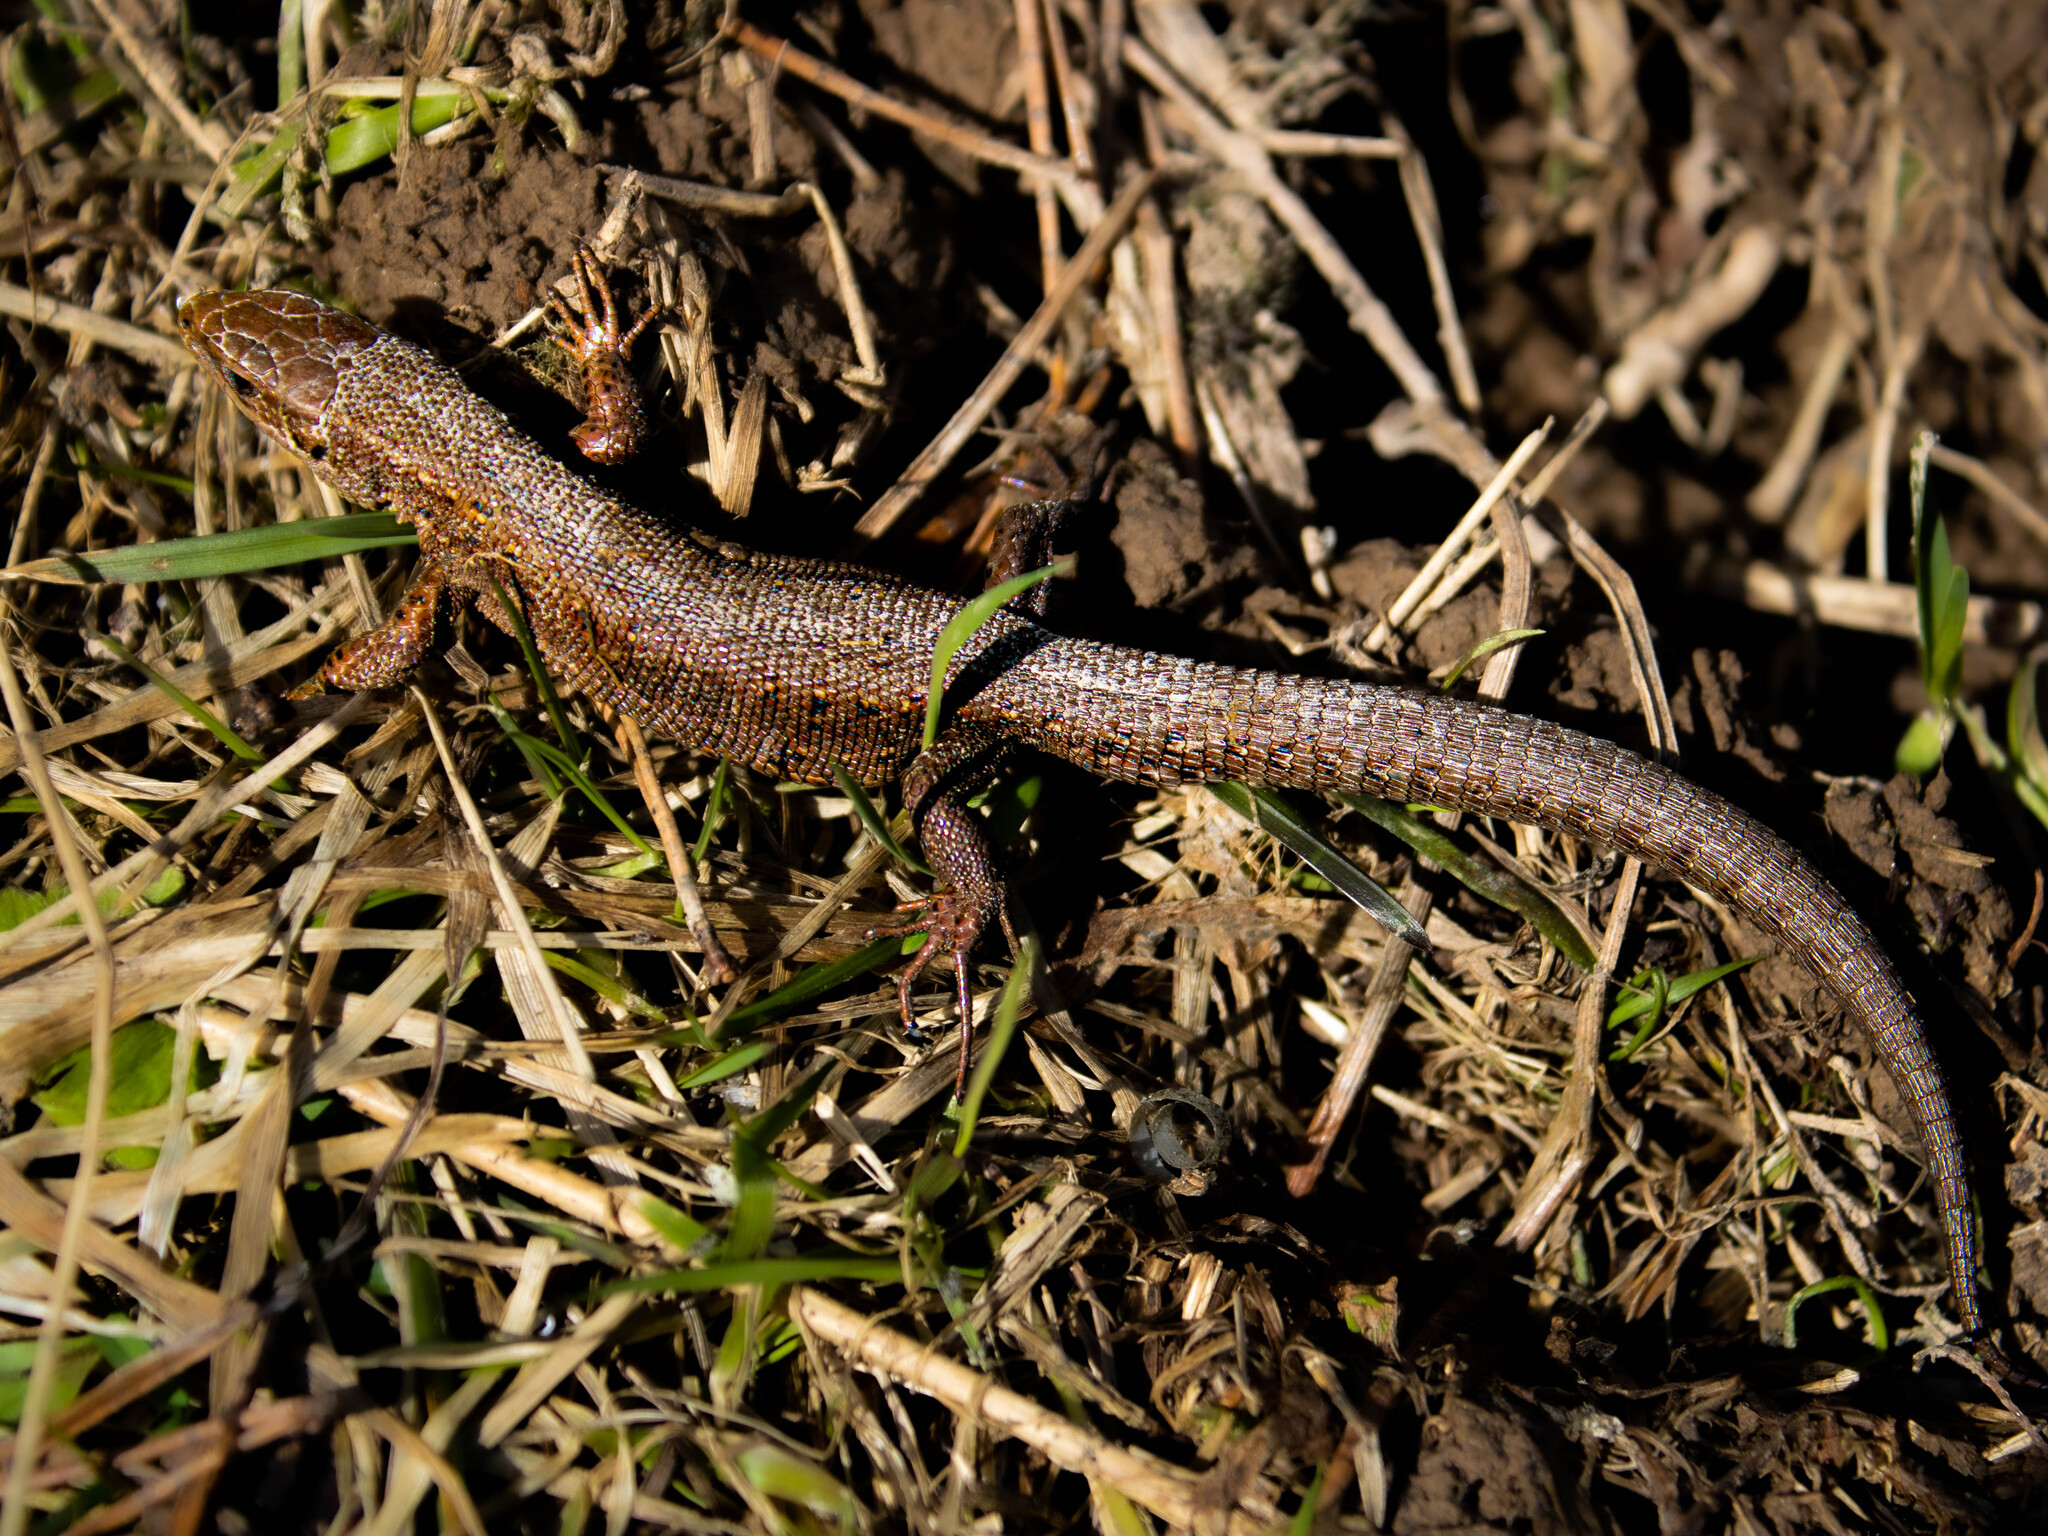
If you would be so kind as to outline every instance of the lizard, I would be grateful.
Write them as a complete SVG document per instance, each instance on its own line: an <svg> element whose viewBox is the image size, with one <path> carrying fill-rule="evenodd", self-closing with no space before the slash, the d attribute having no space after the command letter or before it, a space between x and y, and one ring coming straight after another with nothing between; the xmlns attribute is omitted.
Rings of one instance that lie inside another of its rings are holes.
<svg viewBox="0 0 2048 1536"><path fill-rule="evenodd" d="M795 782L829 784L836 765L866 787L896 782L940 887L902 931L927 934L899 983L906 1022L913 978L944 954L957 966L964 1070L971 1026L969 957L992 922L1008 927L1003 880L982 821L964 803L1013 748L1044 750L1108 779L1155 785L1236 779L1275 788L1346 791L1497 816L1605 843L1714 894L1794 954L1869 1036L1916 1122L1932 1176L1955 1312L1970 1337L1986 1328L1973 1280L1977 1240L1971 1183L1944 1080L1912 997L1862 918L1799 851L1729 801L1616 744L1539 718L1399 686L1231 667L1058 635L1021 602L998 611L948 665L944 731L924 748L923 720L935 641L964 600L855 564L762 553L622 502L553 458L424 349L294 290L196 293L178 306L179 330L193 353L257 424L348 500L390 510L416 527L421 555L409 591L390 619L333 652L309 687L360 690L397 684L424 655L445 602L466 599L508 632L515 600L556 680L680 743Z"/></svg>

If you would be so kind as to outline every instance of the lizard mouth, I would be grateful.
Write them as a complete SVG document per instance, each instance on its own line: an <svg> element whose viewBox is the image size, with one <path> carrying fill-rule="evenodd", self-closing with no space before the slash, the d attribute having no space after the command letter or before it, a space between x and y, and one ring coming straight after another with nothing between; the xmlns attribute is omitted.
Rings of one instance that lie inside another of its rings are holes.
<svg viewBox="0 0 2048 1536"><path fill-rule="evenodd" d="M290 289L242 292L215 291L196 294L179 304L178 321L185 343L258 423L275 434L297 441L315 429L351 359L381 339L381 333L364 321Z"/></svg>

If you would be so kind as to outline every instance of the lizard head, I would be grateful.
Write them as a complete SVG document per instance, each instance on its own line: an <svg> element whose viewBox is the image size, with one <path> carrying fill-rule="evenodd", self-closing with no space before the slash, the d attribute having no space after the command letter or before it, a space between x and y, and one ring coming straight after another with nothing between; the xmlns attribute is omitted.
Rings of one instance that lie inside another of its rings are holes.
<svg viewBox="0 0 2048 1536"><path fill-rule="evenodd" d="M286 289L242 292L204 292L183 300L178 307L179 328L188 347L253 420L279 442L318 463L327 453L322 418L351 359L383 338L373 326L304 294Z"/></svg>

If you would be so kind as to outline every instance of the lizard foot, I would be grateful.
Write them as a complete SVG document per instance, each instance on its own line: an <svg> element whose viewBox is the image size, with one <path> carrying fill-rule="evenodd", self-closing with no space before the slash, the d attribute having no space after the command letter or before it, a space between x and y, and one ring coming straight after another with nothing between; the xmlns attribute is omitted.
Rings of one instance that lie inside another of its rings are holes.
<svg viewBox="0 0 2048 1536"><path fill-rule="evenodd" d="M623 463L640 449L647 433L646 413L629 362L631 344L661 309L651 306L630 329L622 331L610 284L594 253L585 245L572 252L571 265L580 293L582 315L575 314L555 291L549 291L546 299L566 330L562 340L582 371L586 400L586 420L571 431L571 438L589 460L608 465Z"/></svg>
<svg viewBox="0 0 2048 1536"><path fill-rule="evenodd" d="M926 935L925 943L912 958L899 980L900 1014L906 1033L914 1043L924 1038L915 1021L911 991L917 979L941 954L951 953L956 967L957 1001L962 1031L955 1092L956 1103L964 1099L973 1032L971 954L984 930L989 915L986 903L950 890L899 907L897 918L868 929L868 938L902 937L921 932ZM1009 928L1007 913L997 909L1006 932Z"/></svg>

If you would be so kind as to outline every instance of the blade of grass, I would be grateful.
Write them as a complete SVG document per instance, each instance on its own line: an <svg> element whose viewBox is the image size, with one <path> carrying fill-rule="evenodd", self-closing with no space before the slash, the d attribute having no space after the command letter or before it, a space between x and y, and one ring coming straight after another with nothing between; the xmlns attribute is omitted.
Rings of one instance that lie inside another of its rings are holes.
<svg viewBox="0 0 2048 1536"><path fill-rule="evenodd" d="M901 864L914 871L929 876L933 873L924 862L906 850L863 788L840 765L833 763L832 768L833 779L848 799L862 825L889 854Z"/></svg>
<svg viewBox="0 0 2048 1536"><path fill-rule="evenodd" d="M1498 632L1481 640L1459 660L1442 681L1441 688L1447 692L1472 665L1508 645L1541 636L1547 632L1539 628L1513 628Z"/></svg>
<svg viewBox="0 0 2048 1536"><path fill-rule="evenodd" d="M1666 984L1664 1006L1675 1006L1715 982L1758 963L1762 957L1752 956L1733 960L1718 966L1689 973ZM1609 1013L1608 1027L1616 1027L1652 1008L1654 1000L1645 992L1635 992L1623 997ZM1644 988L1652 972L1646 969L1629 983L1630 988Z"/></svg>
<svg viewBox="0 0 2048 1536"><path fill-rule="evenodd" d="M687 1293L728 1289L757 1284L776 1288L805 1281L844 1279L877 1284L900 1283L902 1276L901 1260L893 1255L885 1258L853 1255L836 1248L785 1258L758 1258L712 1263L699 1268L665 1270L615 1281L600 1289L600 1297L623 1292L664 1292Z"/></svg>
<svg viewBox="0 0 2048 1536"><path fill-rule="evenodd" d="M510 601L502 585L493 576L492 590L509 622L530 674L534 680L546 712L565 753L573 757L587 758L587 752L578 752L581 745L568 722L550 674L533 638L522 609Z"/></svg>
<svg viewBox="0 0 2048 1536"><path fill-rule="evenodd" d="M675 1086L680 1090L705 1086L746 1070L767 1055L772 1046L767 1042L755 1041L743 1044L723 1053L695 1071L676 1081Z"/></svg>
<svg viewBox="0 0 2048 1536"><path fill-rule="evenodd" d="M771 993L737 1009L727 1017L718 1035L722 1040L763 1025L843 983L864 974L903 955L905 942L921 942L914 935L911 941L895 938L878 939L838 961L811 966Z"/></svg>
<svg viewBox="0 0 2048 1536"><path fill-rule="evenodd" d="M1218 800L1287 847L1394 936L1426 952L1431 947L1425 929L1392 894L1331 845L1299 817L1288 802L1270 790L1233 781L1208 786Z"/></svg>
<svg viewBox="0 0 2048 1536"><path fill-rule="evenodd" d="M416 544L416 535L388 513L357 513L90 552L49 556L0 572L5 577L77 585L105 582L136 583L203 579L288 566L314 560L325 561L368 550Z"/></svg>
<svg viewBox="0 0 2048 1536"><path fill-rule="evenodd" d="M609 800L576 760L559 748L524 731L509 711L492 699L486 702L508 740L520 750L529 763L544 764L582 794L644 856L659 859L661 855L631 825Z"/></svg>
<svg viewBox="0 0 2048 1536"><path fill-rule="evenodd" d="M712 842L725 817L729 792L729 765L722 758L716 766L706 799L700 836L692 851L692 859L700 865L707 859Z"/></svg>
<svg viewBox="0 0 2048 1536"><path fill-rule="evenodd" d="M963 1156L970 1144L983 1101L1015 1032L1022 1004L1038 959L1038 941L1035 934L1028 934L1023 940L1000 999L987 1045L970 1078L964 1102L959 1106L959 1123L953 1151L956 1158ZM963 1028L972 1028L972 1019L963 1021Z"/></svg>
<svg viewBox="0 0 2048 1536"><path fill-rule="evenodd" d="M1880 1354L1889 1352L1890 1334L1877 1296L1867 1282L1856 1276L1844 1275L1831 1277L1809 1284L1798 1291L1786 1306L1784 1328L1785 1345L1789 1350L1798 1347L1795 1320L1799 1308L1811 1298L1843 1290L1852 1290L1864 1309L1872 1346Z"/></svg>
<svg viewBox="0 0 2048 1536"><path fill-rule="evenodd" d="M191 478L170 473L122 463L81 460L74 465L78 474L128 480L160 486L177 491L188 498L193 494L194 487Z"/></svg>
<svg viewBox="0 0 2048 1536"><path fill-rule="evenodd" d="M1959 700L1963 629L1966 620L1969 585L1968 574L1953 563L1944 521L1936 517L1929 527L1926 508L1927 467L1937 437L1925 430L1917 436L1911 455L1910 487L1916 602L1916 621L1923 686L1928 700L1924 710L1909 726L1896 751L1895 767L1916 774L1928 773L1940 762L1954 728Z"/></svg>
<svg viewBox="0 0 2048 1536"><path fill-rule="evenodd" d="M1596 960L1584 936L1546 893L1514 874L1480 862L1469 855L1439 829L1419 820L1404 808L1374 797L1338 792L1333 797L1401 839L1485 899L1523 917L1580 969L1591 971Z"/></svg>
<svg viewBox="0 0 2048 1536"><path fill-rule="evenodd" d="M326 143L327 169L334 175L344 175L364 168L394 153L398 142L401 103L392 103L345 118L329 133ZM466 97L455 92L432 93L422 90L415 96L411 117L412 131L417 137L446 124L471 107ZM344 106L344 112L359 105L353 100Z"/></svg>
<svg viewBox="0 0 2048 1536"><path fill-rule="evenodd" d="M140 659L123 643L109 636L96 634L91 637L126 665L141 673L149 682L210 733L237 758L246 763L261 764L265 756L255 749L230 726L180 690L168 678Z"/></svg>
<svg viewBox="0 0 2048 1536"><path fill-rule="evenodd" d="M936 742L942 706L945 673L958 650L1010 599L1055 576L1072 570L1072 562L1062 562L1015 577L985 591L964 605L942 631L935 646L927 699L923 745L927 750Z"/></svg>

